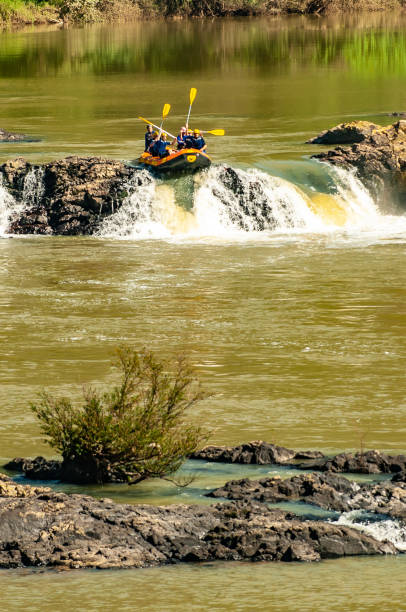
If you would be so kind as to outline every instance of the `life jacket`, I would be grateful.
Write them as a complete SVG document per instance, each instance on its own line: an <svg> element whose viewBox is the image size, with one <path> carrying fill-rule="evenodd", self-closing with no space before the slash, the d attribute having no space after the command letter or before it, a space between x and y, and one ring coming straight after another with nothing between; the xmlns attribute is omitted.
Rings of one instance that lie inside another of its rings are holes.
<svg viewBox="0 0 406 612"><path fill-rule="evenodd" d="M180 150L184 148L185 148L185 137L179 135L176 137L177 143L177 149Z"/></svg>
<svg viewBox="0 0 406 612"><path fill-rule="evenodd" d="M147 152L150 146L154 139L153 133L147 132L146 131L145 138L145 152Z"/></svg>
<svg viewBox="0 0 406 612"><path fill-rule="evenodd" d="M186 149L187 148L194 148L194 139L192 135L186 135L184 139Z"/></svg>
<svg viewBox="0 0 406 612"><path fill-rule="evenodd" d="M153 148L157 152L153 154L156 156L163 157L165 157L167 154L168 156L167 147L170 143L167 142L160 139L155 143L155 144Z"/></svg>
<svg viewBox="0 0 406 612"><path fill-rule="evenodd" d="M203 138L204 137L199 136L198 138L193 138L193 148L200 150L205 146L205 142Z"/></svg>

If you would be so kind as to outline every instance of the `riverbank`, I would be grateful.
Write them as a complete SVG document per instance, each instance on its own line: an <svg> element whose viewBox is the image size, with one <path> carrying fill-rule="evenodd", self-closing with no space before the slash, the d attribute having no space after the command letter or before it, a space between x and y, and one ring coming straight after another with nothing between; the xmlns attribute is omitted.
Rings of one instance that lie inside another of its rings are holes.
<svg viewBox="0 0 406 612"><path fill-rule="evenodd" d="M364 11L386 11L405 8L406 0L333 0L166 0L162 3L157 0L50 0L46 3L39 3L39 0L0 0L0 25L20 26L30 24L80 24L153 18L224 17L262 16L288 14L319 15L341 12Z"/></svg>

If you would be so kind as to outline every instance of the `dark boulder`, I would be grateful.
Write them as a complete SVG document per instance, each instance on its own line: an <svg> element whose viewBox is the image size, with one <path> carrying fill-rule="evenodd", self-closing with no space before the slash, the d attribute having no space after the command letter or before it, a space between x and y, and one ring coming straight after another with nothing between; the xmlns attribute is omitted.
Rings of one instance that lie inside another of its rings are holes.
<svg viewBox="0 0 406 612"><path fill-rule="evenodd" d="M26 477L35 480L59 480L61 477L61 470L62 462L55 460L48 460L41 456L31 459L16 458L4 465L6 469L13 471L23 472Z"/></svg>
<svg viewBox="0 0 406 612"><path fill-rule="evenodd" d="M366 474L393 473L399 472L406 469L406 455L391 456L376 450L371 450L361 453L342 453L330 458L326 457L313 461L306 461L295 466L300 469L324 471L329 471L337 473L362 473Z"/></svg>
<svg viewBox="0 0 406 612"><path fill-rule="evenodd" d="M361 142L369 139L374 131L377 127L376 124L365 121L353 121L351 122L343 123L322 132L315 137L307 141L306 144L351 144Z"/></svg>
<svg viewBox="0 0 406 612"><path fill-rule="evenodd" d="M0 475L0 567L131 568L180 562L194 562L220 560L247 561L317 561L321 559L350 555L395 554L396 550L392 544L379 541L354 529L332 523L303 520L288 512L270 509L264 505L253 503L246 504L237 502L207 506L188 506L184 505L163 507L141 505L137 506L117 504L108 499L99 500L85 495L69 495L42 488L19 485L4 475Z"/></svg>
<svg viewBox="0 0 406 612"><path fill-rule="evenodd" d="M255 464L263 465L266 464L285 464L291 461L300 460L321 458L325 456L319 451L297 451L262 441L252 441L234 447L214 446L208 446L194 453L191 457L193 459L199 459L208 461L228 463Z"/></svg>

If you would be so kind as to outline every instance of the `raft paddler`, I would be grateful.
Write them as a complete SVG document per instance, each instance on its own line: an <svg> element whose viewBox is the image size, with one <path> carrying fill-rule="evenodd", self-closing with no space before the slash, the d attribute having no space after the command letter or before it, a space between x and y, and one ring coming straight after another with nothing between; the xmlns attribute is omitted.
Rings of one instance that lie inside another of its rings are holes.
<svg viewBox="0 0 406 612"><path fill-rule="evenodd" d="M171 143L166 141L166 134L163 132L159 138L157 133L156 137L152 145L149 149L149 151L154 157L158 157L162 158L168 156L174 152L169 148Z"/></svg>
<svg viewBox="0 0 406 612"><path fill-rule="evenodd" d="M150 146L154 139L154 134L153 127L150 123L147 127L147 131L145 134L145 147L144 152L148 152Z"/></svg>
<svg viewBox="0 0 406 612"><path fill-rule="evenodd" d="M177 150L181 150L181 149L185 148L186 127L182 127L180 130L179 135L173 140L172 145L177 147Z"/></svg>
<svg viewBox="0 0 406 612"><path fill-rule="evenodd" d="M193 131L190 129L188 129L184 138L186 148L194 148L194 144Z"/></svg>
<svg viewBox="0 0 406 612"><path fill-rule="evenodd" d="M201 134L199 129L194 129L193 134L193 148L203 151L205 151L207 147L206 143Z"/></svg>

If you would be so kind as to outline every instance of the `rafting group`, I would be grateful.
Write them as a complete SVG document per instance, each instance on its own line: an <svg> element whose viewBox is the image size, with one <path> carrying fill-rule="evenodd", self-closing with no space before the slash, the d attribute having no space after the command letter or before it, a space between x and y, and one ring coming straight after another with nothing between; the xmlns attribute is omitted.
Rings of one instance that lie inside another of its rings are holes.
<svg viewBox="0 0 406 612"><path fill-rule="evenodd" d="M145 167L153 169L159 172L190 172L207 167L212 163L206 152L207 146L203 137L203 132L198 129L191 130L188 126L191 108L197 92L195 88L190 89L190 102L186 125L180 129L178 136L174 136L168 132L163 132L163 123L170 110L170 104L164 104L161 123L159 127L143 117L138 118L148 124L145 136L145 149L138 162ZM219 136L225 134L224 130L218 129L204 132ZM169 136L173 140L168 140Z"/></svg>

